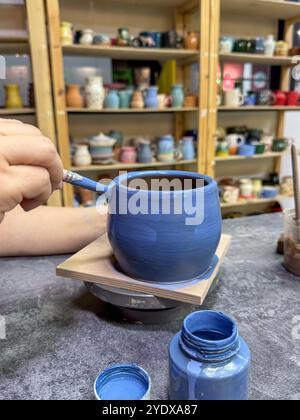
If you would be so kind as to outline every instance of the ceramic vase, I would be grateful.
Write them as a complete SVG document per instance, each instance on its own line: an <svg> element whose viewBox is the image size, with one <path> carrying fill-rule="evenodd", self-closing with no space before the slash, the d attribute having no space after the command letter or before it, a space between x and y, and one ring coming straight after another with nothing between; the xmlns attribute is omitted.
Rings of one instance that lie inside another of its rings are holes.
<svg viewBox="0 0 300 420"><path fill-rule="evenodd" d="M80 44L83 45L91 45L93 44L93 40L94 36L93 30L89 29L86 29L82 31L82 34L80 40Z"/></svg>
<svg viewBox="0 0 300 420"><path fill-rule="evenodd" d="M137 162L137 151L135 147L123 147L121 151L120 159L122 163L127 164L133 164Z"/></svg>
<svg viewBox="0 0 300 420"><path fill-rule="evenodd" d="M184 44L185 42L185 48L191 50L198 50L199 48L199 35L197 32L193 31L192 32L188 32L186 36L185 37Z"/></svg>
<svg viewBox="0 0 300 420"><path fill-rule="evenodd" d="M126 109L130 108L131 104L132 95L132 91L129 90L119 91L120 108L125 109Z"/></svg>
<svg viewBox="0 0 300 420"><path fill-rule="evenodd" d="M125 28L120 28L118 31L118 35L117 44L122 47L127 46L129 45L130 41L130 34L129 29Z"/></svg>
<svg viewBox="0 0 300 420"><path fill-rule="evenodd" d="M162 136L159 140L158 144L157 157L160 162L170 162L174 161L175 157L175 141L172 135L165 135L167 136Z"/></svg>
<svg viewBox="0 0 300 420"><path fill-rule="evenodd" d="M61 25L60 32L61 42L62 46L69 46L73 44L73 35L72 24L68 22L62 22Z"/></svg>
<svg viewBox="0 0 300 420"><path fill-rule="evenodd" d="M221 213L217 183L210 178L196 173L175 171L144 171L146 172L127 173L114 180L110 190L108 233L110 242L116 259L122 271L132 278L155 283L174 284L197 279L207 272L209 268L215 264L215 255L221 236ZM162 201L162 193L159 189L157 183L167 179L171 182L175 179L178 189L164 190L163 194L165 201L170 203L170 208L163 210ZM127 211L125 215L123 210L137 199L141 204L140 209L151 208L150 203L154 204L155 209L144 212ZM139 189L135 187L129 188L132 181L150 185L150 189ZM200 204L192 211L187 203L195 203L202 199L205 203L204 209ZM187 205L181 207L180 213L175 203L181 202ZM157 214L156 208L161 210Z"/></svg>
<svg viewBox="0 0 300 420"><path fill-rule="evenodd" d="M75 166L81 167L86 166L90 166L92 163L92 158L89 152L89 150L88 145L76 145L75 148L74 162Z"/></svg>
<svg viewBox="0 0 300 420"><path fill-rule="evenodd" d="M147 108L154 109L158 108L158 90L159 88L155 86L148 88L146 92L145 103L145 107Z"/></svg>
<svg viewBox="0 0 300 420"><path fill-rule="evenodd" d="M137 158L138 163L151 163L153 160L153 155L150 141L148 141L144 140L138 144L137 151L138 149L138 160Z"/></svg>
<svg viewBox="0 0 300 420"><path fill-rule="evenodd" d="M274 56L276 46L276 42L273 35L270 35L266 38L265 43L265 49L264 53L265 55L270 57Z"/></svg>
<svg viewBox="0 0 300 420"><path fill-rule="evenodd" d="M76 84L72 84L67 86L67 93L66 95L67 107L72 108L83 108L84 106L84 99L80 91L80 86Z"/></svg>
<svg viewBox="0 0 300 420"><path fill-rule="evenodd" d="M183 159L187 161L191 161L195 159L195 150L194 139L191 137L186 137L184 138L183 139L182 151L183 153Z"/></svg>
<svg viewBox="0 0 300 420"><path fill-rule="evenodd" d="M23 102L22 98L20 94L20 89L18 85L14 84L9 84L5 86L6 97L5 102L5 104L6 108L13 109L18 109L23 107Z"/></svg>
<svg viewBox="0 0 300 420"><path fill-rule="evenodd" d="M211 311L202 311L191 314L185 319L182 329L172 340L169 347L169 375L170 379L169 392L170 400L198 401L202 400L211 401L244 401L248 399L248 392L251 361L251 354L248 346L239 333L237 323L232 319L223 313Z"/></svg>
<svg viewBox="0 0 300 420"><path fill-rule="evenodd" d="M143 92L139 90L138 90L133 93L133 95L131 105L132 108L135 109L143 109L144 107L144 101Z"/></svg>
<svg viewBox="0 0 300 420"><path fill-rule="evenodd" d="M107 95L105 99L105 108L112 109L119 109L120 107L120 99L117 91L115 90L110 90Z"/></svg>
<svg viewBox="0 0 300 420"><path fill-rule="evenodd" d="M89 77L86 81L85 93L86 95L86 102L88 109L102 110L103 108L104 101L105 95L105 91L103 85L103 81L102 77L98 76L93 76L95 77Z"/></svg>
<svg viewBox="0 0 300 420"><path fill-rule="evenodd" d="M177 108L182 108L184 104L184 93L183 86L181 85L174 85L172 88L171 93L172 103L172 107Z"/></svg>

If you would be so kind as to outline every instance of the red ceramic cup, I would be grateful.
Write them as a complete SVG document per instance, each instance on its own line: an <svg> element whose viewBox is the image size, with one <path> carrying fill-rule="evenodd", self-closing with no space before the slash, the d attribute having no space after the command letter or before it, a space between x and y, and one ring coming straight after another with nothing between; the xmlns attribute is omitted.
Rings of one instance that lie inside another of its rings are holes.
<svg viewBox="0 0 300 420"><path fill-rule="evenodd" d="M279 90L277 90L273 92L274 96L274 101L273 105L276 106L286 106L288 102L288 95L286 92Z"/></svg>
<svg viewBox="0 0 300 420"><path fill-rule="evenodd" d="M288 102L288 106L300 106L300 92L294 91L290 91L287 96Z"/></svg>

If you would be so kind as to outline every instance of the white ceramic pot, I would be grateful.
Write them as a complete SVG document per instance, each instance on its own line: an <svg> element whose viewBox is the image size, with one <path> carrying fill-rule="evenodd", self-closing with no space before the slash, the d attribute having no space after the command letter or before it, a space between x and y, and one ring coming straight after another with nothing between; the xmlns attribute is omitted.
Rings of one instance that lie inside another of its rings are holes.
<svg viewBox="0 0 300 420"><path fill-rule="evenodd" d="M84 166L90 166L92 163L92 158L89 152L89 149L87 145L76 145L75 148L74 162L75 166L81 167Z"/></svg>
<svg viewBox="0 0 300 420"><path fill-rule="evenodd" d="M276 46L276 42L273 35L270 35L266 38L265 43L265 55L270 57L274 55Z"/></svg>
<svg viewBox="0 0 300 420"><path fill-rule="evenodd" d="M241 93L240 89L234 89L225 92L225 105L228 107L240 107L244 102L244 97Z"/></svg>
<svg viewBox="0 0 300 420"><path fill-rule="evenodd" d="M105 90L103 84L103 80L101 76L97 76L93 77L89 77L86 82L85 92L86 94L86 104L88 109L102 110L104 105L105 94Z"/></svg>
<svg viewBox="0 0 300 420"><path fill-rule="evenodd" d="M85 29L84 31L83 29L82 35L80 39L80 44L83 45L89 45L93 44L94 35L93 30L89 29Z"/></svg>
<svg viewBox="0 0 300 420"><path fill-rule="evenodd" d="M254 190L252 181L249 179L244 179L240 181L240 190L241 198L246 199L251 199L253 196Z"/></svg>

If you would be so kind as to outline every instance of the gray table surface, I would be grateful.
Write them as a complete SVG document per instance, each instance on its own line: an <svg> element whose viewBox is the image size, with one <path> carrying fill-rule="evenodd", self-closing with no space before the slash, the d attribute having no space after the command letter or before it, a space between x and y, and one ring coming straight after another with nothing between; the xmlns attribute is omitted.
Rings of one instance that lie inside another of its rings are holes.
<svg viewBox="0 0 300 420"><path fill-rule="evenodd" d="M87 293L82 283L56 278L55 267L67 257L60 257L5 259L0 259L0 315L6 319L6 340L0 340L0 399L93 399L93 382L99 371L114 363L138 363L151 374L153 385L153 399L166 400L168 393L168 345L172 337L180 328L180 321L161 326L146 326L129 324L116 319L106 312L105 305ZM252 350L253 358L250 399L300 399L300 280L286 272L281 263L283 259L275 254L276 242L282 230L282 215L268 215L224 222L224 233L230 233L233 237L232 245L223 267L220 285L206 301L203 308L223 311L234 317L239 322L240 331Z"/></svg>

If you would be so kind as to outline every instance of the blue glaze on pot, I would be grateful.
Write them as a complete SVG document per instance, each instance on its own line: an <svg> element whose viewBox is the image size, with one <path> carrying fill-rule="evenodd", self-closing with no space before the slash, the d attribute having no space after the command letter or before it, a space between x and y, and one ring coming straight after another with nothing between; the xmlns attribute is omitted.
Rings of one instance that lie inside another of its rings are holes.
<svg viewBox="0 0 300 420"><path fill-rule="evenodd" d="M251 356L248 346L239 335L236 322L224 314L211 311L194 312L185 319L182 331L173 338L169 348L170 363L169 367L170 379L170 400L248 400L248 386Z"/></svg>
<svg viewBox="0 0 300 420"><path fill-rule="evenodd" d="M114 365L116 366L109 367L98 376L95 382L94 391L97 400L108 400L115 401L122 400L133 401L150 399L151 385L151 380L147 372L138 366L134 365Z"/></svg>
<svg viewBox="0 0 300 420"><path fill-rule="evenodd" d="M105 99L105 108L114 109L118 109L120 106L120 99L117 91L113 90L110 90Z"/></svg>
<svg viewBox="0 0 300 420"><path fill-rule="evenodd" d="M150 109L153 108L158 108L158 87L154 86L149 88L148 87L145 99L145 107Z"/></svg>
<svg viewBox="0 0 300 420"><path fill-rule="evenodd" d="M219 244L221 233L221 212L217 185L215 181L206 176L195 173L176 171L151 171L125 174L115 180L111 189L108 229L109 239L119 266L129 276L137 279L155 283L178 283L196 279L205 273L209 268ZM205 181L205 187L180 191L160 191L138 190L125 186L124 182L138 178L158 178L184 178ZM189 200L194 206L200 193L205 205L200 205L197 210L203 218L203 223L194 225L187 224L187 218L194 217L183 209L182 214L176 214L174 204L178 198ZM145 200L151 210L151 203L158 207L158 213L153 211L146 214L120 214L120 204L136 198L137 194ZM167 200L171 201L171 214L163 214L162 205Z"/></svg>
<svg viewBox="0 0 300 420"><path fill-rule="evenodd" d="M151 163L153 159L153 155L150 143L146 143L146 142L144 143L140 143L138 146L138 163Z"/></svg>

